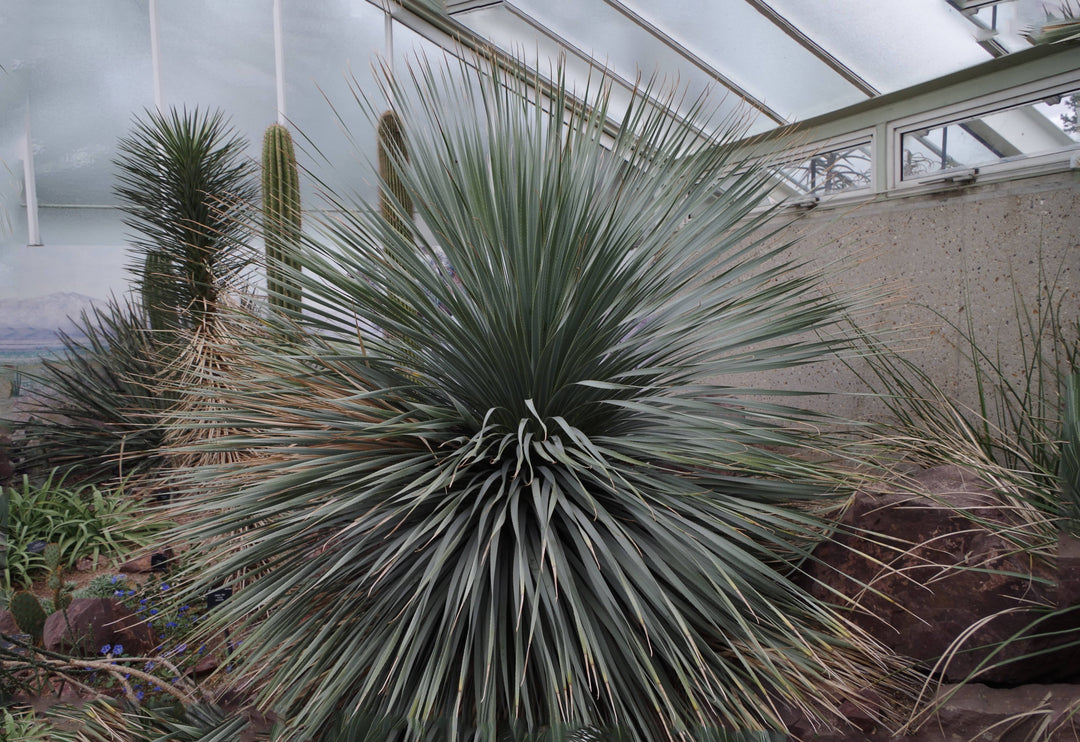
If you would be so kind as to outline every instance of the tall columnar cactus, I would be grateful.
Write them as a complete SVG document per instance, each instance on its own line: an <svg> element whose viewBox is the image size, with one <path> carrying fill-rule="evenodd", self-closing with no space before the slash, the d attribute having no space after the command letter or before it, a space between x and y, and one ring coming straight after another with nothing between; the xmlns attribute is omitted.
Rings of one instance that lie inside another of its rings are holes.
<svg viewBox="0 0 1080 742"><path fill-rule="evenodd" d="M298 170L292 138L287 128L279 124L272 124L264 134L262 186L264 230L267 258L267 286L270 305L298 313L301 308L301 287L289 274L290 270L300 270L296 256L301 226L301 212Z"/></svg>
<svg viewBox="0 0 1080 742"><path fill-rule="evenodd" d="M63 580L63 563L61 547L57 544L51 543L45 547L42 555L48 573L46 585L52 592L53 605L56 610L66 610L72 599L70 590L66 589Z"/></svg>
<svg viewBox="0 0 1080 742"><path fill-rule="evenodd" d="M377 154L380 179L379 194L379 206L381 215L397 233L411 240L409 227L406 223L407 219L411 220L413 208L411 197L402 180L400 168L408 159L408 152L401 121L397 113L391 110L383 113L379 120L377 130ZM415 348L415 343L405 339L406 347ZM405 305L402 300L398 299L399 304Z"/></svg>
<svg viewBox="0 0 1080 742"><path fill-rule="evenodd" d="M1080 373L1072 373L1066 377L1062 397L1063 407L1061 415L1062 430L1060 436L1062 443L1059 472L1062 494L1062 514L1064 518L1064 528L1080 537Z"/></svg>
<svg viewBox="0 0 1080 742"><path fill-rule="evenodd" d="M378 143L378 165L381 182L379 193L379 205L382 216L401 234L407 236L409 233L404 218L411 218L413 208L411 198L402 181L400 171L400 164L408 161L408 153L400 119L395 111L387 111L380 118L377 131Z"/></svg>
<svg viewBox="0 0 1080 742"><path fill-rule="evenodd" d="M139 277L142 305L146 312L151 328L158 339L162 339L182 324L178 308L169 304L169 296L166 287L168 281L172 280L172 261L164 251L148 251L144 259L143 272Z"/></svg>

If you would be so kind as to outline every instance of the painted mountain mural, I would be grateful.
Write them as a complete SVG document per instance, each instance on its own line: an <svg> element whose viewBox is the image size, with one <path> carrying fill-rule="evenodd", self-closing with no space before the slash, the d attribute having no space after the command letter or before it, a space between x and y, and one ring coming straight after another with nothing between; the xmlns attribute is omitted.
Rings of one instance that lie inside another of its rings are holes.
<svg viewBox="0 0 1080 742"><path fill-rule="evenodd" d="M97 304L105 304L102 300L75 293L65 292L30 298L12 299L0 299L0 362L8 364L17 363L31 363L42 357L50 355L62 347L58 334L59 330L76 337L80 334L74 321L85 311Z"/></svg>

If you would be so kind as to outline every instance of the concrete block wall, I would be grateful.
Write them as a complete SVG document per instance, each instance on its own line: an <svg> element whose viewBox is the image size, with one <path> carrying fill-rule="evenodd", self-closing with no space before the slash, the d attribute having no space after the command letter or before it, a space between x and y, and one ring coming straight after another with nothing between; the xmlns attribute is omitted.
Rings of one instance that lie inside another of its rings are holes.
<svg viewBox="0 0 1080 742"><path fill-rule="evenodd" d="M983 349L1001 355L1009 372L1018 382L1023 376L1015 297L1018 292L1031 308L1037 308L1041 281L1056 283L1054 296L1068 322L1080 320L1080 171L1073 171L992 184L975 184L933 194L871 202L855 206L814 209L790 228L803 235L798 251L818 261L847 263L847 269L834 273L837 290L852 291L872 287L882 293L883 302L863 323L884 330L891 346L901 348L949 394L967 404L975 404L977 397L965 343L947 323L972 327ZM742 380L783 389L839 392L825 399L806 398L806 405L862 420L881 415L880 404L859 395L866 388L843 363L828 363Z"/></svg>

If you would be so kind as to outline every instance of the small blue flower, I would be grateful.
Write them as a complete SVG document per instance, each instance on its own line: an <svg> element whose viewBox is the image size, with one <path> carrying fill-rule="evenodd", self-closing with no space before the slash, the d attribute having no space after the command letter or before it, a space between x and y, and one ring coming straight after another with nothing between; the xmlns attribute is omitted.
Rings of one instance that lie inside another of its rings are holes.
<svg viewBox="0 0 1080 742"><path fill-rule="evenodd" d="M112 650L112 646L109 644L105 644L101 649L101 654L106 655L108 655Z"/></svg>
<svg viewBox="0 0 1080 742"><path fill-rule="evenodd" d="M123 654L123 645L121 644L118 644L114 645L113 650L114 654L119 655Z"/></svg>
<svg viewBox="0 0 1080 742"><path fill-rule="evenodd" d="M158 613L158 609L154 608L153 607L150 611L151 616L152 615L156 615Z"/></svg>
<svg viewBox="0 0 1080 742"><path fill-rule="evenodd" d="M111 579L111 584L115 585L116 583L120 581L121 577L120 575L114 575Z"/></svg>
<svg viewBox="0 0 1080 742"><path fill-rule="evenodd" d="M175 650L177 654L181 654L184 653L187 648L187 644L185 643L180 645Z"/></svg>
<svg viewBox="0 0 1080 742"><path fill-rule="evenodd" d="M144 670L147 672L151 671L154 668L155 664L153 661L148 661L144 666Z"/></svg>
<svg viewBox="0 0 1080 742"><path fill-rule="evenodd" d="M144 693L142 690L138 690L135 695L138 700L142 701L144 697Z"/></svg>
<svg viewBox="0 0 1080 742"><path fill-rule="evenodd" d="M163 583L160 588L163 591L167 591L170 589L170 585L166 584L168 583Z"/></svg>

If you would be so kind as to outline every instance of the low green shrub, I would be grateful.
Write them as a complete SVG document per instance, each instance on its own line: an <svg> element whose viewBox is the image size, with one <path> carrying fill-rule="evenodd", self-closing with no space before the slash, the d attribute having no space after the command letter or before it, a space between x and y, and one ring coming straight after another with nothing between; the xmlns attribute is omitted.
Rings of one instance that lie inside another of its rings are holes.
<svg viewBox="0 0 1080 742"><path fill-rule="evenodd" d="M96 566L101 557L119 555L130 549L147 545L162 527L142 519L144 503L116 492L104 491L92 484L67 486L63 475L54 470L43 482L35 483L25 475L19 485L2 489L8 513L6 562L4 566L4 585L9 588L14 585L29 586L35 575L45 569L44 549L36 549L34 545L56 544L60 550L62 568L74 568L80 559L91 558Z"/></svg>
<svg viewBox="0 0 1080 742"><path fill-rule="evenodd" d="M0 709L0 740L7 740L25 742L39 741L47 742L50 738L50 730L36 716L32 710L22 710Z"/></svg>

